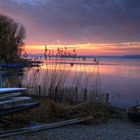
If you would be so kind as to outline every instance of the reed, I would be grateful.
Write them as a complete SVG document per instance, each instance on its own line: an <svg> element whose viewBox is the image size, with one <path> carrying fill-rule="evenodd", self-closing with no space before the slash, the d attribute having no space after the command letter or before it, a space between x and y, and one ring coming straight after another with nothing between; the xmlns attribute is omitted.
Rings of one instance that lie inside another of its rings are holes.
<svg viewBox="0 0 140 140"><path fill-rule="evenodd" d="M50 98L47 101L48 118L53 119L63 119L80 118L89 117L91 118L89 123L100 123L107 120L108 119L112 117L119 117L121 116L120 112L122 111L118 108L113 108L104 104L100 103L80 103L74 104L76 103L70 104L67 102L62 102L56 101Z"/></svg>
<svg viewBox="0 0 140 140"><path fill-rule="evenodd" d="M24 79L26 79L23 83L25 87L35 87L31 89L30 90L30 94L33 94L37 96L46 96L52 97L56 100L68 101L72 102L76 101L77 102L85 101L86 102L98 102L104 100L106 101L106 95L101 94L101 90L100 86L101 86L99 71L99 65L87 65L85 61L84 63L83 60L78 60L79 64L77 66L73 63L77 61L76 58L73 60L71 60L74 65L69 64L65 63L70 60L69 59L65 60L65 58L61 59L61 63L60 65L58 61L60 61L58 58L53 59L55 58L48 59L47 57L46 64L40 69L34 69L26 74ZM87 61L92 62L92 59Z"/></svg>

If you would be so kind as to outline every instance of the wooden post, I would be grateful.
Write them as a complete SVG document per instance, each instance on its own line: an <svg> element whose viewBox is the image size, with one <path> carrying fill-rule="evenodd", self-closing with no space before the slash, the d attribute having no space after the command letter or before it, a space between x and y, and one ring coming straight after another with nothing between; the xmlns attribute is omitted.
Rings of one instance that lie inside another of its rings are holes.
<svg viewBox="0 0 140 140"><path fill-rule="evenodd" d="M75 91L75 100L77 103L77 99L78 89L76 86Z"/></svg>
<svg viewBox="0 0 140 140"><path fill-rule="evenodd" d="M22 84L20 82L18 85L19 88L22 88Z"/></svg>
<svg viewBox="0 0 140 140"><path fill-rule="evenodd" d="M41 86L39 85L38 90L38 94L40 98L41 95Z"/></svg>
<svg viewBox="0 0 140 140"><path fill-rule="evenodd" d="M55 90L55 102L57 99L57 95L58 89L56 85Z"/></svg>
<svg viewBox="0 0 140 140"><path fill-rule="evenodd" d="M107 92L106 97L106 102L108 106L109 100L109 94Z"/></svg>
<svg viewBox="0 0 140 140"><path fill-rule="evenodd" d="M87 89L85 89L84 92L84 100L86 103L87 97Z"/></svg>

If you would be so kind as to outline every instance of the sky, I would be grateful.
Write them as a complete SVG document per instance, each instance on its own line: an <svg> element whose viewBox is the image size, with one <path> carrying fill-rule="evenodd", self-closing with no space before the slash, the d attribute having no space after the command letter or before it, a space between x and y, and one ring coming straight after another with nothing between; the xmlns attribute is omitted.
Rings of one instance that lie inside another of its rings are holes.
<svg viewBox="0 0 140 140"><path fill-rule="evenodd" d="M44 53L44 46L46 45L50 48L65 47L65 45L68 47L75 47L79 54L94 55L119 55L136 54L140 54L140 0L0 0L0 12L7 15L12 18L17 22L25 26L26 31L25 48L27 52L34 53Z"/></svg>

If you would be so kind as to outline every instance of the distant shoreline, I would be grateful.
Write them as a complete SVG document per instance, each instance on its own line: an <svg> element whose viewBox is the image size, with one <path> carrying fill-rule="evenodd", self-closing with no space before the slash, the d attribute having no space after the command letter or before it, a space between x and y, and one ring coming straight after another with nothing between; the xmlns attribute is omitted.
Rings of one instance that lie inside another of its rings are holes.
<svg viewBox="0 0 140 140"><path fill-rule="evenodd" d="M109 55L104 56L100 55L78 55L76 56L70 56L58 57L60 58L114 58L119 59L117 58L130 59L140 59L140 55L125 55L117 56L111 55L113 56ZM44 57L44 54L28 54L28 57ZM49 56L47 57L51 57L54 58L58 56L52 55L54 56Z"/></svg>

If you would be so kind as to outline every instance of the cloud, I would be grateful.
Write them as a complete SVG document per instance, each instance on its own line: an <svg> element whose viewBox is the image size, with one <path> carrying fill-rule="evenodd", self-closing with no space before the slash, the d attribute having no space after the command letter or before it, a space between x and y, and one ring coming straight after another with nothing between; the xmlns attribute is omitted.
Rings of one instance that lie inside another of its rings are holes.
<svg viewBox="0 0 140 140"><path fill-rule="evenodd" d="M49 0L45 0L47 1L41 0L12 0L10 1L16 2L18 2L16 3L23 5L21 4L31 5L35 6L44 4L45 3L48 1L51 1Z"/></svg>
<svg viewBox="0 0 140 140"><path fill-rule="evenodd" d="M139 37L140 35L140 5L140 1L136 0L25 0L5 0L0 2L0 11L5 13L24 25L27 31L27 38L26 42L31 44L34 43L40 43L55 42L59 39L61 42L76 43L83 43L92 42L90 43L99 42L123 42L140 41Z"/></svg>

